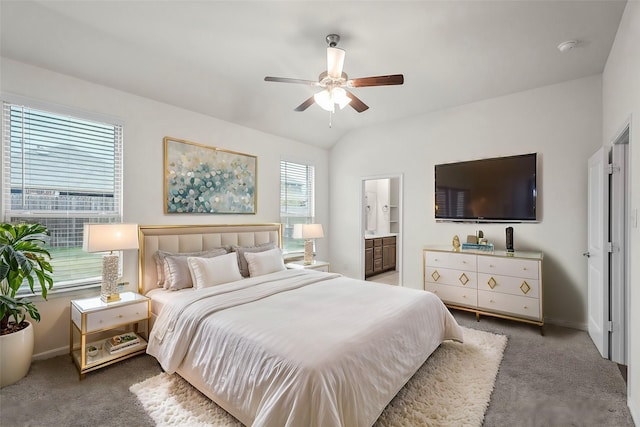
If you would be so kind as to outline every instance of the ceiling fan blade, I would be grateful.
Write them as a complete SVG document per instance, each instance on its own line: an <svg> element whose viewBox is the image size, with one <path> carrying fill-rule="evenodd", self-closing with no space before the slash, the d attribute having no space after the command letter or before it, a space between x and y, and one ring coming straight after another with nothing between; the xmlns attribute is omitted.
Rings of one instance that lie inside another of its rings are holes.
<svg viewBox="0 0 640 427"><path fill-rule="evenodd" d="M359 113L366 111L369 107L357 97L352 93L348 91L345 91L347 96L352 101L348 104L352 107Z"/></svg>
<svg viewBox="0 0 640 427"><path fill-rule="evenodd" d="M314 96L311 96L311 97L304 101L304 102L294 109L294 111L296 111L300 112L304 111L311 106L315 102L314 100Z"/></svg>
<svg viewBox="0 0 640 427"><path fill-rule="evenodd" d="M329 76L334 79L339 79L342 75L343 65L344 67L345 50L333 47L327 47L327 72Z"/></svg>
<svg viewBox="0 0 640 427"><path fill-rule="evenodd" d="M275 82L290 83L303 84L313 86L319 86L319 82L317 81L306 80L300 79L287 78L277 77L272 77L268 76L264 78L264 80L270 82Z"/></svg>
<svg viewBox="0 0 640 427"><path fill-rule="evenodd" d="M356 88L359 87L384 86L385 85L402 85L404 82L404 78L403 74L393 74L395 75L374 76L370 77L358 78L352 79L347 82L347 86Z"/></svg>

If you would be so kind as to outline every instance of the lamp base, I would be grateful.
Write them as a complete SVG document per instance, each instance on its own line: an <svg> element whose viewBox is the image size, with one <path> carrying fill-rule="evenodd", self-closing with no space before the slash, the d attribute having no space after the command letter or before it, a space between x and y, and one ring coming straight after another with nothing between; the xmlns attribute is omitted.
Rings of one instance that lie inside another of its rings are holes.
<svg viewBox="0 0 640 427"><path fill-rule="evenodd" d="M309 239L306 239L304 243L304 265L308 265L312 264L313 260L313 240Z"/></svg>
<svg viewBox="0 0 640 427"><path fill-rule="evenodd" d="M122 300L118 292L117 294L105 295L101 295L101 300L106 303L109 303Z"/></svg>
<svg viewBox="0 0 640 427"><path fill-rule="evenodd" d="M101 300L107 303L121 300L120 297L118 287L118 270L119 258L117 254L109 254L103 256L102 271Z"/></svg>

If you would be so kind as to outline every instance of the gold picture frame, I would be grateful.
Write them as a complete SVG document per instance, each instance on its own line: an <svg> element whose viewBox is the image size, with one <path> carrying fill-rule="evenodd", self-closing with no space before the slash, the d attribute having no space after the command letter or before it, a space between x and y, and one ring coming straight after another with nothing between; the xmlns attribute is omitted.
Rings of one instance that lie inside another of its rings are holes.
<svg viewBox="0 0 640 427"><path fill-rule="evenodd" d="M257 156L241 153L170 137L164 137L164 210L165 214L184 213L223 214L257 214Z"/></svg>

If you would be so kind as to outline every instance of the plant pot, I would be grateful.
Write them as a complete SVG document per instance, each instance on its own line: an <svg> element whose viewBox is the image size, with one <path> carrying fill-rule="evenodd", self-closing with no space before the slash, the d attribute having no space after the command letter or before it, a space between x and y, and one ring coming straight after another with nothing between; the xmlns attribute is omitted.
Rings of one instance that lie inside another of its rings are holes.
<svg viewBox="0 0 640 427"><path fill-rule="evenodd" d="M4 387L14 383L20 380L28 373L33 355L34 341L34 328L32 324L28 322L30 326L17 332L0 336L0 387Z"/></svg>

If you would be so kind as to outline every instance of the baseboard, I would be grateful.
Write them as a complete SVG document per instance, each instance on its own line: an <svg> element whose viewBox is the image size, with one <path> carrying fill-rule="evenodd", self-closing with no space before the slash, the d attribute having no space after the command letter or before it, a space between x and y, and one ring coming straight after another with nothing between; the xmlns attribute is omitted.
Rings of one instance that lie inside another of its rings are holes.
<svg viewBox="0 0 640 427"><path fill-rule="evenodd" d="M545 324L551 324L564 327L581 330L586 331L588 330L587 324L583 323L573 322L560 319L556 319L547 317L545 317Z"/></svg>
<svg viewBox="0 0 640 427"><path fill-rule="evenodd" d="M68 346L64 346L59 348L36 354L32 355L32 360L42 360L51 358L62 355L69 354L69 348Z"/></svg>

